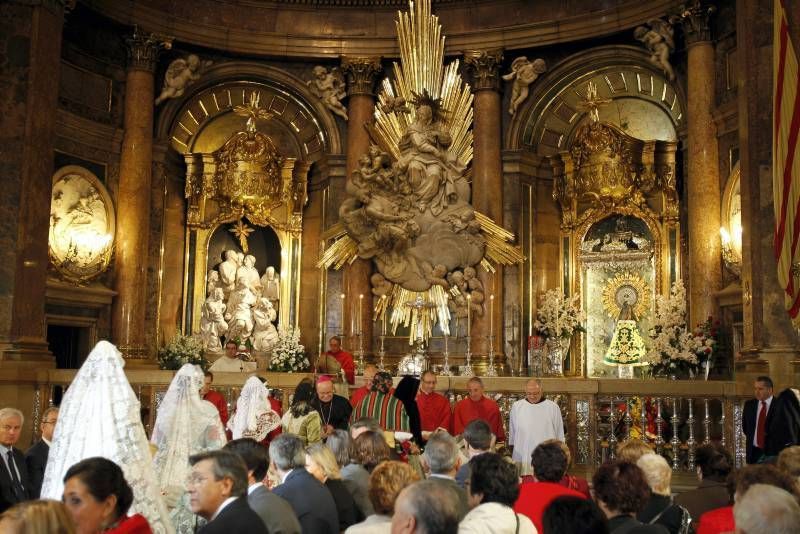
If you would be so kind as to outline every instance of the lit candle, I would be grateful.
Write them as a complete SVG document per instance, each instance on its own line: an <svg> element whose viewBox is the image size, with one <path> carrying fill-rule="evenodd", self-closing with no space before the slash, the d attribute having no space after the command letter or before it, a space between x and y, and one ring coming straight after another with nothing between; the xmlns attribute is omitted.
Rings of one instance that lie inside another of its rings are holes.
<svg viewBox="0 0 800 534"><path fill-rule="evenodd" d="M358 334L360 335L362 332L362 318L363 298L363 294L359 294L359 307L357 313L357 320Z"/></svg>
<svg viewBox="0 0 800 534"><path fill-rule="evenodd" d="M386 315L387 311L385 302L386 296L382 294L381 299L383 304L381 307L383 319L382 331L382 335L386 337L387 327L387 322Z"/></svg>
<svg viewBox="0 0 800 534"><path fill-rule="evenodd" d="M493 336L493 329L494 301L495 297L492 293L490 296L490 337Z"/></svg>
<svg viewBox="0 0 800 534"><path fill-rule="evenodd" d="M471 294L467 294L467 298L466 296L467 302L467 337L469 337L471 333Z"/></svg>
<svg viewBox="0 0 800 534"><path fill-rule="evenodd" d="M341 292L340 297L341 319L340 318L341 331L341 335L345 335L345 299L345 294Z"/></svg>

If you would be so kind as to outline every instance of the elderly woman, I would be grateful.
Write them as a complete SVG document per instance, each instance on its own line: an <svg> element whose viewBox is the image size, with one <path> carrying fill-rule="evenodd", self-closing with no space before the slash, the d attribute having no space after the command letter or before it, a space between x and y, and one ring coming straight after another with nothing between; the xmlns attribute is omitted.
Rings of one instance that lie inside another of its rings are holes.
<svg viewBox="0 0 800 534"><path fill-rule="evenodd" d="M458 534L481 534L489 532L496 534L536 534L536 528L529 518L514 511L513 506L519 495L518 475L514 465L504 460L500 455L493 453L486 453L473 457L470 461L470 477L467 484L468 501L472 508L461 521Z"/></svg>
<svg viewBox="0 0 800 534"><path fill-rule="evenodd" d="M637 520L647 524L658 524L666 527L670 534L679 534L687 532L691 518L687 510L681 506L673 503L671 495L671 483L672 469L663 457L657 454L652 453L643 455L637 462L637 466L641 469L651 490L651 495L644 508L637 513Z"/></svg>
<svg viewBox="0 0 800 534"><path fill-rule="evenodd" d="M331 450L321 443L316 443L306 448L306 470L327 487L335 502L339 519L340 531L344 530L357 522L361 518L352 496L342 480L338 464L334 455Z"/></svg>
<svg viewBox="0 0 800 534"><path fill-rule="evenodd" d="M369 479L369 496L374 512L363 521L347 529L344 534L387 534L391 532L391 524L395 503L399 494L403 489L419 479L418 475L414 469L405 463L394 461L385 461L375 468Z"/></svg>
<svg viewBox="0 0 800 534"><path fill-rule="evenodd" d="M314 409L310 402L314 399L315 393L313 383L309 380L304 379L296 386L291 407L283 416L281 424L283 431L297 435L303 440L305 446L317 443L321 441L321 432L322 424L319 412Z"/></svg>
<svg viewBox="0 0 800 534"><path fill-rule="evenodd" d="M607 526L610 534L617 532L628 532L634 529L639 534L664 534L668 531L662 525L644 525L634 517L644 506L649 498L650 492L645 476L641 469L634 464L627 462L607 462L599 467L593 477L592 485L596 502L608 520Z"/></svg>
<svg viewBox="0 0 800 534"><path fill-rule="evenodd" d="M126 516L133 501L133 492L126 480L121 469L113 462L100 456L83 460L69 468L64 478L64 491L63 500L77 527L77 534L113 533L120 534L151 534L151 529L146 519L140 514Z"/></svg>

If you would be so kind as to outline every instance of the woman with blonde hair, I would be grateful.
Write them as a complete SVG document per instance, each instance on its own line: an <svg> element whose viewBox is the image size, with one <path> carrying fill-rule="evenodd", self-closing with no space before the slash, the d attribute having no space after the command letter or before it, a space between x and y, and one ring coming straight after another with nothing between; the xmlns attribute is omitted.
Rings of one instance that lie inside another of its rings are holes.
<svg viewBox="0 0 800 534"><path fill-rule="evenodd" d="M64 503L52 500L34 500L20 503L5 511L0 517L0 534L76 534L76 529L72 519Z"/></svg>
<svg viewBox="0 0 800 534"><path fill-rule="evenodd" d="M673 503L671 495L671 483L672 469L663 457L654 453L641 455L636 464L643 472L651 492L651 496L644 506L637 514L637 519L643 523L662 525L672 534L682 534L688 531L691 519L687 510L681 506Z"/></svg>
<svg viewBox="0 0 800 534"><path fill-rule="evenodd" d="M654 449L646 442L635 438L630 438L618 445L616 452L616 460L636 464L639 459L646 454L654 453Z"/></svg>
<svg viewBox="0 0 800 534"><path fill-rule="evenodd" d="M318 442L306 448L306 470L328 488L335 502L339 519L340 531L343 531L361 519L352 495L342 480L338 463L334 454L325 444Z"/></svg>

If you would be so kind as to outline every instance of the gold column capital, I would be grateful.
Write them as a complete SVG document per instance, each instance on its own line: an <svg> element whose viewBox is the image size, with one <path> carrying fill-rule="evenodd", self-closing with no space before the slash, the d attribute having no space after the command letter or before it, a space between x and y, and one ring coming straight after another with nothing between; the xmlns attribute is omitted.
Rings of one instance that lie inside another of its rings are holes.
<svg viewBox="0 0 800 534"><path fill-rule="evenodd" d="M468 50L463 52L465 66L468 73L473 91L485 90L500 91L500 66L503 59L503 49L491 49L489 50Z"/></svg>
<svg viewBox="0 0 800 534"><path fill-rule="evenodd" d="M150 72L154 72L161 49L171 49L173 38L159 34L142 32L139 31L138 27L134 27L133 35L125 38L128 60L128 70L142 70Z"/></svg>
<svg viewBox="0 0 800 534"><path fill-rule="evenodd" d="M378 78L378 74L382 71L381 58L377 56L342 56L341 61L341 67L347 78L347 90L348 96L359 95L374 95L375 84Z"/></svg>
<svg viewBox="0 0 800 534"><path fill-rule="evenodd" d="M687 46L698 43L711 41L711 29L710 25L711 15L716 12L716 6L705 0L695 0L689 3L681 5L678 17L679 21L682 25Z"/></svg>

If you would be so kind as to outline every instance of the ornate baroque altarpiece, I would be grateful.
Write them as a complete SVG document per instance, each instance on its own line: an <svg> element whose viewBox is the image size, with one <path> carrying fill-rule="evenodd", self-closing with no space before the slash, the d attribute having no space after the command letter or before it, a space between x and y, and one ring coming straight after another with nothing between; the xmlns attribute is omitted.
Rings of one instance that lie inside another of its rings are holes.
<svg viewBox="0 0 800 534"><path fill-rule="evenodd" d="M675 180L675 141L639 140L616 126L600 120L598 107L609 102L598 98L596 87L590 83L587 87L584 107L589 112L587 121L577 129L568 150L551 157L554 176L554 197L561 207L560 255L564 287L581 295L582 305L587 314L586 334L576 338L571 349L575 366L589 377L614 376L618 370L603 363L623 302L631 304L641 332L647 333L655 294L668 293L671 282L680 277L680 234L678 204Z"/></svg>

